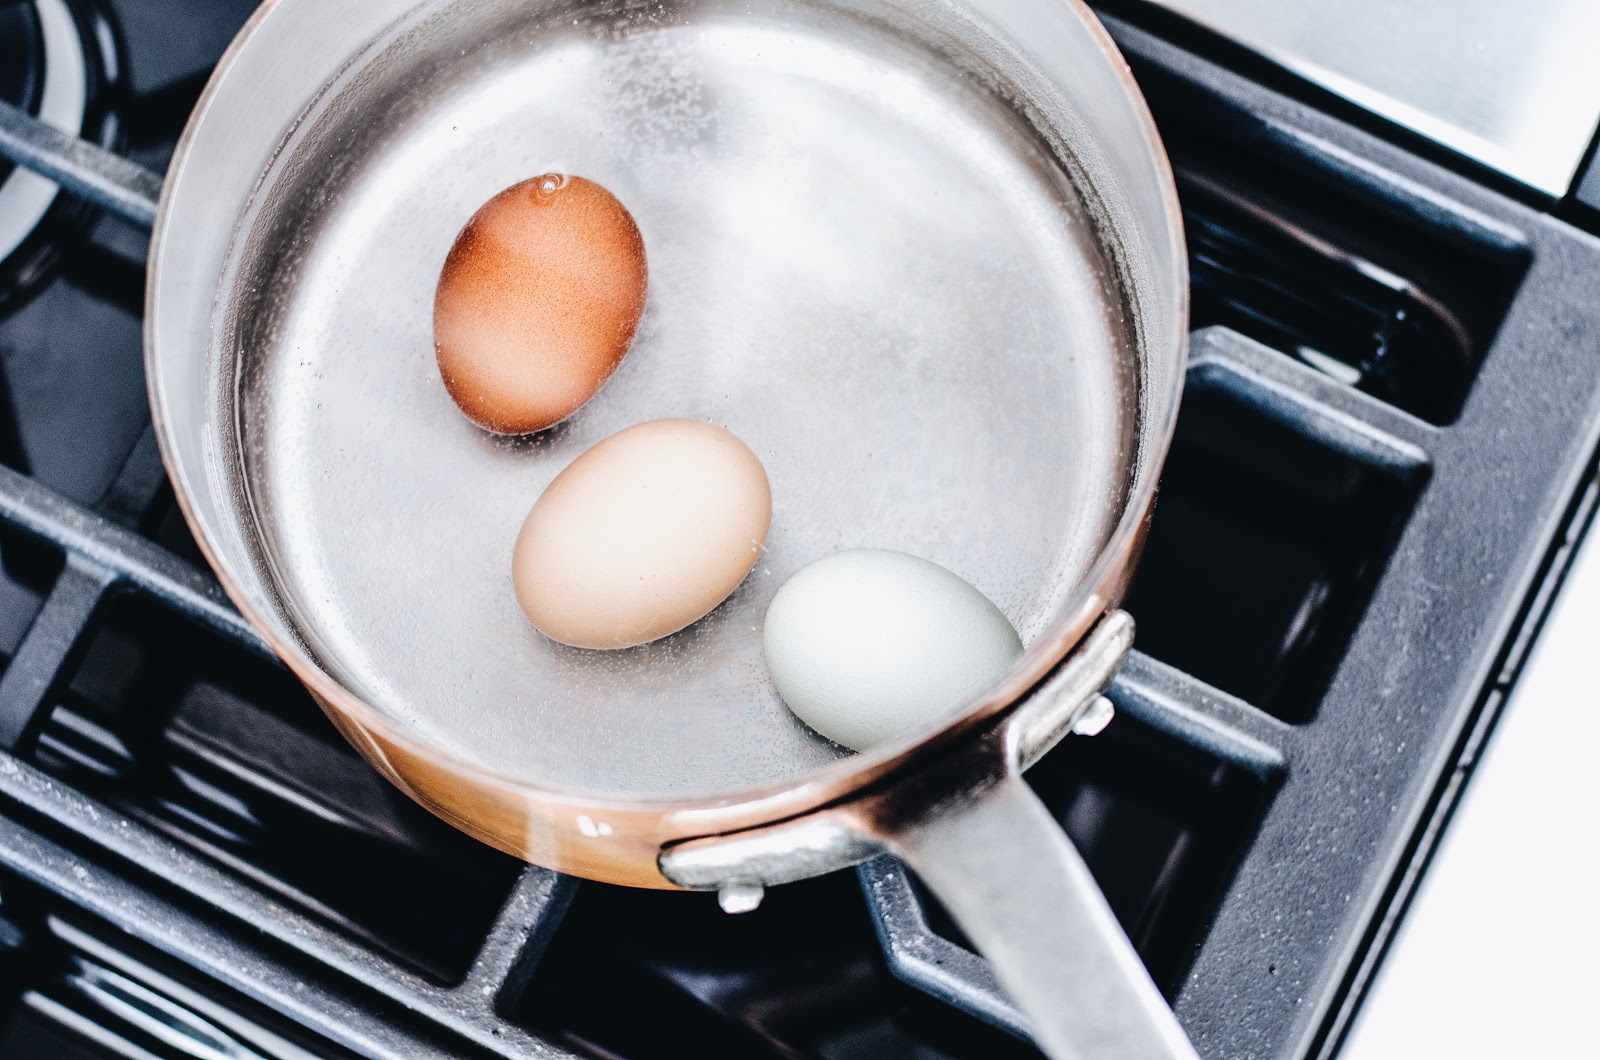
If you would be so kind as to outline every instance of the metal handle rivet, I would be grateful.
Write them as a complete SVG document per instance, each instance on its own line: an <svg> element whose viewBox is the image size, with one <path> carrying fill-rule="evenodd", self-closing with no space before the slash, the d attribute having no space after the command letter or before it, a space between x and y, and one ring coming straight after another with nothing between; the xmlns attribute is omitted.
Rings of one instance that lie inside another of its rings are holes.
<svg viewBox="0 0 1600 1060"><path fill-rule="evenodd" d="M1115 708L1107 697L1100 695L1091 702L1074 721L1070 729L1073 734L1083 736L1094 736L1103 731L1115 715Z"/></svg>
<svg viewBox="0 0 1600 1060"><path fill-rule="evenodd" d="M730 914L748 913L759 907L764 896L764 886L760 881L748 880L736 880L723 885L718 892L719 905L724 912Z"/></svg>

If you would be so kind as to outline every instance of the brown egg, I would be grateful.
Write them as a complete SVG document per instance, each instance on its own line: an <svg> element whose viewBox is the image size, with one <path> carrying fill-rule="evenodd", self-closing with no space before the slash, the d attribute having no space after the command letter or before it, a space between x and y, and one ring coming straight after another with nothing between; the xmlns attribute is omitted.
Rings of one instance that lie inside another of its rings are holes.
<svg viewBox="0 0 1600 1060"><path fill-rule="evenodd" d="M771 495L765 471L755 454L730 432L698 420L666 419L637 424L600 441L568 465L539 496L522 527L513 553L513 581L519 604L536 627L554 640L577 647L607 649L633 647L676 632L708 614L736 588L759 558L771 517Z"/></svg>
<svg viewBox="0 0 1600 1060"><path fill-rule="evenodd" d="M581 177L546 174L517 184L496 195L471 218L449 251L436 292L433 325L438 367L451 398L474 423L496 433L521 434L541 430L562 421L593 397L618 366L633 339L645 302L647 269L642 237L629 211L604 187Z"/></svg>

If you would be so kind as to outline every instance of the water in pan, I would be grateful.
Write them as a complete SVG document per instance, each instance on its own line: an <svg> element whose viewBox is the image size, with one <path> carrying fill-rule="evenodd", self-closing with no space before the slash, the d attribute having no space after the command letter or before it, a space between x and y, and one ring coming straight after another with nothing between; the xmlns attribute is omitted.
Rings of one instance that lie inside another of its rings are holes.
<svg viewBox="0 0 1600 1060"><path fill-rule="evenodd" d="M1127 326L1085 209L1055 161L1011 110L955 67L877 26L794 6L736 7L641 19L598 12L486 28L458 9L345 76L321 101L277 161L244 232L229 342L239 353L244 471L278 586L303 636L338 677L438 740L490 766L557 784L645 794L705 794L788 777L842 753L795 722L772 691L759 655L764 607L788 575L817 556L857 544L901 549L941 562L989 594L1028 639L1052 617L1110 531L1130 466ZM508 558L519 522L542 486L580 451L623 426L664 415L703 418L731 428L765 460L774 488L774 526L757 570L719 611L684 633L631 652L594 654L547 643L521 617L509 587ZM481 202L510 183L547 170L582 174L609 186L635 213L650 257L649 305L632 353L597 399L561 428L512 441L479 432L452 405L434 369L429 314L436 275L457 229Z"/></svg>

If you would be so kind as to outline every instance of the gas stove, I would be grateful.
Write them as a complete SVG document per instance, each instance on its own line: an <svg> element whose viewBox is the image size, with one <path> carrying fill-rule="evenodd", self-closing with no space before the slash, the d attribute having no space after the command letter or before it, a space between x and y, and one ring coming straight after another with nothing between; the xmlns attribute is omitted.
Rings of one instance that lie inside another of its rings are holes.
<svg viewBox="0 0 1600 1060"><path fill-rule="evenodd" d="M365 766L225 600L178 515L148 424L140 349L145 233L160 172L210 69L253 7L247 0L0 0L0 100L126 160L85 152L0 109L0 152L51 177L0 162L0 835L0 1056L278 1057L913 1058L1035 1057L1024 1022L942 909L892 860L776 889L755 913L726 917L711 896L637 891L565 878L483 848L416 807ZM1547 199L1375 128L1247 62L1206 34L1137 5L1107 19L1151 104L1175 165L1190 244L1195 335L1183 414L1129 609L1139 623L1138 648L1110 689L1118 718L1096 739L1067 741L1028 775L1079 846L1143 959L1205 1057L1299 1058L1334 1054L1503 702L1595 505L1600 387L1591 349L1600 329L1600 249L1580 204Z"/></svg>

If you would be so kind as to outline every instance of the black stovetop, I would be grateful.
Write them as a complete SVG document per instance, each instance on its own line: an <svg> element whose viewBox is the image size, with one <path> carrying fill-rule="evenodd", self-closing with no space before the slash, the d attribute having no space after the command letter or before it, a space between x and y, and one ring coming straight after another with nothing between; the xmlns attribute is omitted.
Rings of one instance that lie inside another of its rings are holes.
<svg viewBox="0 0 1600 1060"><path fill-rule="evenodd" d="M1145 557L1129 598L1141 648L1111 690L1120 716L1100 738L1068 741L1028 776L1079 845L1157 981L1207 1057L1296 1057L1331 1052L1498 707L1591 502L1600 384L1591 351L1600 332L1600 245L1561 219L1563 207L1506 194L1434 163L1194 54L1207 40L1160 19L1160 37L1113 22L1173 154L1191 245L1195 362ZM149 431L139 348L145 233L63 196L0 273L0 722L12 717L12 755L0 751L0 1057L538 1055L545 1044L600 1058L975 1058L1036 1055L956 929L894 865L881 864L776 889L755 914L723 916L712 897L626 890L528 869L440 824L381 781L339 738L298 685L231 617L177 513ZM91 76L83 135L159 171L208 72L253 5L243 0L37 0L73 11ZM43 90L35 0L0 0L0 98L37 109ZM941 959L958 986L939 985L917 953Z"/></svg>

